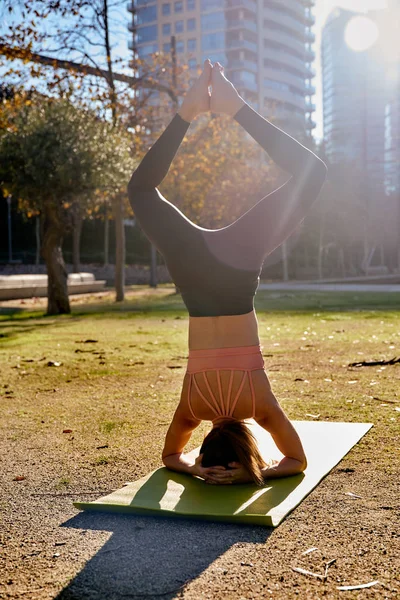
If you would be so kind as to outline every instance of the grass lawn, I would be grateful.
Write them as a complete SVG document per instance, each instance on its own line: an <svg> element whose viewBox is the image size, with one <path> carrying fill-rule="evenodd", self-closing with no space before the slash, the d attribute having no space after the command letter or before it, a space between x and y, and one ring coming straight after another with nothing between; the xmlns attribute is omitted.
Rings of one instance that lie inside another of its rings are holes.
<svg viewBox="0 0 400 600"><path fill-rule="evenodd" d="M0 305L0 366L2 481L0 500L3 574L0 578L0 598L55 598L63 588L62 598L108 598L104 561L96 563L111 535L107 527L59 527L76 514L72 500L93 498L140 477L159 466L165 433L178 401L186 364L188 316L182 302L169 285L153 290L137 285L129 290L125 302L115 304L112 292L72 299L73 314L60 317L43 317L43 302L14 301ZM311 495L273 532L255 528L177 523L165 525L178 538L171 537L168 555L174 557L191 527L203 532L205 545L196 552L197 539L189 542L195 556L184 577L160 567L161 557L153 556L154 573L146 562L140 577L130 569L119 577L129 583L131 592L117 593L116 597L255 598L398 598L400 594L399 529L400 365L350 367L349 362L400 358L400 294L362 293L259 292L256 307L267 371L275 394L291 419L372 422L375 426ZM142 525L147 534L156 527L152 519L113 518L113 527L122 527L117 548L122 547L125 533ZM335 558L326 582L292 571L294 565L315 572L323 572L324 563ZM381 583L366 590L339 593L336 586L363 583L376 580ZM189 449L199 444L210 426L205 422L194 432ZM130 552L115 549L121 565ZM147 549L145 540L136 560L145 560ZM221 546L210 552L217 530ZM309 547L319 549L303 557ZM347 496L348 491L362 498Z"/></svg>

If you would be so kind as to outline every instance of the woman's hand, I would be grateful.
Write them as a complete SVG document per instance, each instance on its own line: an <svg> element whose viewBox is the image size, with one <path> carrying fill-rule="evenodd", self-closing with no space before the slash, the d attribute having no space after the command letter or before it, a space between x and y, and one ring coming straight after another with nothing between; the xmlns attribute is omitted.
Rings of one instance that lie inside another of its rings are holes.
<svg viewBox="0 0 400 600"><path fill-rule="evenodd" d="M213 474L213 480L208 483L227 485L232 484L248 483L253 481L249 474L239 462L233 462L228 465L231 468L221 470Z"/></svg>
<svg viewBox="0 0 400 600"><path fill-rule="evenodd" d="M218 475L226 471L223 466L203 467L201 463L203 455L202 454L197 457L195 464L191 467L190 471L193 476L198 476L205 480L206 483L218 483Z"/></svg>
<svg viewBox="0 0 400 600"><path fill-rule="evenodd" d="M210 110L210 98L209 87L211 84L211 79L212 67L211 63L208 59L204 61L203 71L186 94L181 107L178 111L178 113L185 121L190 122L199 114Z"/></svg>
<svg viewBox="0 0 400 600"><path fill-rule="evenodd" d="M211 93L210 108L211 112L227 114L233 117L239 109L246 103L241 97L232 83L225 77L223 68L218 61L212 69L211 83L212 89Z"/></svg>

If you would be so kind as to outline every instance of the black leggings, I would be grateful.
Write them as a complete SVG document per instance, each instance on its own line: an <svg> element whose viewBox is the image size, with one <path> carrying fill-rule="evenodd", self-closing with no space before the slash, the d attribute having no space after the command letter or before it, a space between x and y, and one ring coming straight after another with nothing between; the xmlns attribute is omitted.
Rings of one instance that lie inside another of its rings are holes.
<svg viewBox="0 0 400 600"><path fill-rule="evenodd" d="M312 152L245 104L233 117L270 156L281 168L291 174L291 178L283 185L263 198L249 210L229 226L216 230L208 230L194 224L178 209L164 198L157 188L166 175L173 159L190 125L176 114L161 136L147 153L133 175L128 187L129 199L136 217L146 235L163 255L170 273L181 294L191 316L217 316L249 313L254 308L254 298L259 282L259 277L264 259L288 237L302 220L317 198L326 177L327 166Z"/></svg>

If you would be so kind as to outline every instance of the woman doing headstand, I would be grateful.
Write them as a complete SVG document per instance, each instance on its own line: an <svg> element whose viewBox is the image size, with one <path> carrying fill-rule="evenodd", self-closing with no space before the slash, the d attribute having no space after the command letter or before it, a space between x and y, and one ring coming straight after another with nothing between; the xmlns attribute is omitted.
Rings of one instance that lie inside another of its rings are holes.
<svg viewBox="0 0 400 600"><path fill-rule="evenodd" d="M260 344L254 300L264 259L290 235L316 200L326 177L326 166L315 154L253 110L240 96L232 84L227 80L219 63L213 66L206 60L202 73L186 95L181 107L160 137L147 153L133 175L128 187L130 201L136 217L147 236L163 255L169 271L182 296L189 313L189 357L180 401L166 436L162 459L167 468L202 477L207 483L224 484L251 481L261 484L268 478L286 476L302 472L306 466L306 457L298 435L273 394L265 369ZM199 114L210 111L231 115L291 178L285 184L266 196L229 226L216 230L205 229L196 225L163 197L157 188L164 178L192 120ZM253 436L243 421L251 417L269 432L284 458L274 466L268 467L262 459ZM204 440L199 456L194 463L182 452L192 433L202 420L211 420L214 426Z"/></svg>

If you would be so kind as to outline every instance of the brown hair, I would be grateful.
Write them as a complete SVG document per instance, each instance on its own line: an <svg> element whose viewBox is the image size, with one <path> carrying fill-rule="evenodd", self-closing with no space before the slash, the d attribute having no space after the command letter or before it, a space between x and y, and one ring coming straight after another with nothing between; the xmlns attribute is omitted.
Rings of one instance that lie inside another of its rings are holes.
<svg viewBox="0 0 400 600"><path fill-rule="evenodd" d="M204 439L199 454L203 454L202 461L202 467L209 467L219 465L229 469L229 463L234 462L239 462L249 474L256 484L261 485L264 483L261 470L266 464L259 452L256 439L248 427L241 421L230 419L221 419L213 428Z"/></svg>

